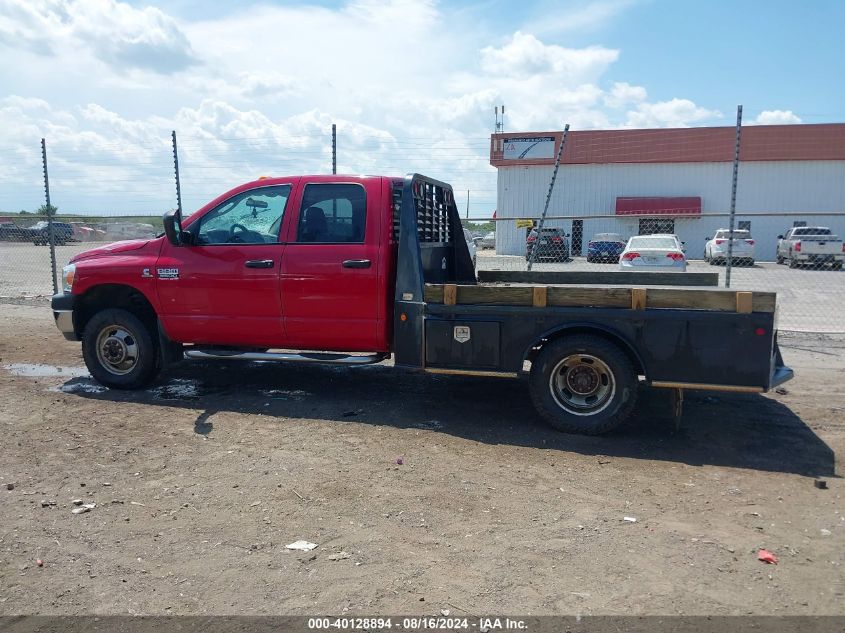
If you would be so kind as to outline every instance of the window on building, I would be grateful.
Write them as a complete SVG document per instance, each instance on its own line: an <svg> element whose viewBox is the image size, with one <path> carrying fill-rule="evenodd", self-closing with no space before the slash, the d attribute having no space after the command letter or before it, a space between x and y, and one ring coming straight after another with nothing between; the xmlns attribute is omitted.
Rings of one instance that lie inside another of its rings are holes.
<svg viewBox="0 0 845 633"><path fill-rule="evenodd" d="M656 218L641 218L639 221L639 235L662 234L674 234L675 230L674 219Z"/></svg>
<svg viewBox="0 0 845 633"><path fill-rule="evenodd" d="M581 255L583 238L583 220L572 220L571 243L571 255Z"/></svg>
<svg viewBox="0 0 845 633"><path fill-rule="evenodd" d="M746 231L750 232L751 230L751 221L738 221L738 227L737 225L738 230L742 231Z"/></svg>

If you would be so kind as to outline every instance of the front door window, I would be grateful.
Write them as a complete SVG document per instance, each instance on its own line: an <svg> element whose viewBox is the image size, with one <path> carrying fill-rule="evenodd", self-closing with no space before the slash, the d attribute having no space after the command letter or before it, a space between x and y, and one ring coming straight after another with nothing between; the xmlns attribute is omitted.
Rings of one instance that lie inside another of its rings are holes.
<svg viewBox="0 0 845 633"><path fill-rule="evenodd" d="M280 228L286 204L290 194L290 184L250 190L237 194L200 218L195 240L196 245L235 244L263 244L278 243Z"/></svg>

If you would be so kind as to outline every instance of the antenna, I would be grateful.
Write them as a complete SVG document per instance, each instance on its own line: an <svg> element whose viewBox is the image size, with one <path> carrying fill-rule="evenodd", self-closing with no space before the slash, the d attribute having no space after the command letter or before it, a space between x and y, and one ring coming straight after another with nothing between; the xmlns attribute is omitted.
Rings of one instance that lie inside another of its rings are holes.
<svg viewBox="0 0 845 633"><path fill-rule="evenodd" d="M494 106L495 120L495 127L494 129L495 133L499 133L504 132L504 124L505 106L501 104L501 119L500 117L499 106Z"/></svg>

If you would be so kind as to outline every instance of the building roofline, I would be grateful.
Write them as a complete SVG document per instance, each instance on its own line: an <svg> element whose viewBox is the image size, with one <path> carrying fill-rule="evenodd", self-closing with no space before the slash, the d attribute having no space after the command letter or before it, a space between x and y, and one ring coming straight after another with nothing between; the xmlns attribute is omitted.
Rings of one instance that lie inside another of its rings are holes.
<svg viewBox="0 0 845 633"><path fill-rule="evenodd" d="M561 161L565 164L721 162L733 162L735 145L735 126L730 126L689 128L652 128L605 130L578 130L569 132ZM739 158L743 161L830 160L845 160L845 123L822 123L818 124L764 125L743 126ZM516 132L491 134L490 164L497 167L553 164L562 135L561 131L543 132ZM547 144L541 157L505 157L505 142L509 139L529 139L539 137L554 139L553 149Z"/></svg>

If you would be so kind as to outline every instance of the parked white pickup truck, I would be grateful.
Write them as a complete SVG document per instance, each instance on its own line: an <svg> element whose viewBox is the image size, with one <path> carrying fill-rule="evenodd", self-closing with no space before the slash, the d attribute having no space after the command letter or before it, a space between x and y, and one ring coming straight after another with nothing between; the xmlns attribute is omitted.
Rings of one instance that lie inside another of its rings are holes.
<svg viewBox="0 0 845 633"><path fill-rule="evenodd" d="M776 257L778 265L788 261L790 268L795 268L800 265L811 264L817 267L829 264L836 270L842 269L845 258L845 246L840 238L833 234L830 228L824 227L795 227L790 229L784 234L778 236L778 241Z"/></svg>

